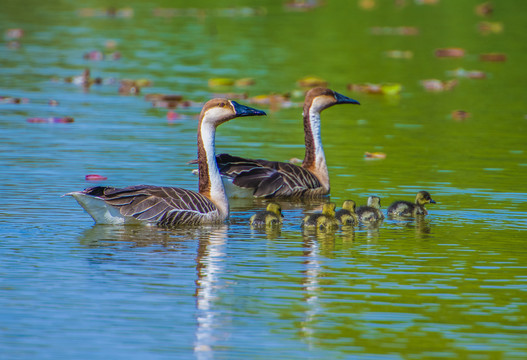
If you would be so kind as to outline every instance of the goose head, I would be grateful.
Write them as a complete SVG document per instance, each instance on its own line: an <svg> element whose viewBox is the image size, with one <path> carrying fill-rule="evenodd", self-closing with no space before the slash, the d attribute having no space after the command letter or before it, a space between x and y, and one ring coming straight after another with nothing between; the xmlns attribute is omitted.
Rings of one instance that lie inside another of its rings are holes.
<svg viewBox="0 0 527 360"><path fill-rule="evenodd" d="M316 87L308 91L305 98L304 109L304 114L308 113L310 109L319 112L332 106L338 104L354 104L361 105L358 101L338 93L330 89L321 87Z"/></svg>
<svg viewBox="0 0 527 360"><path fill-rule="evenodd" d="M209 123L216 127L221 124L236 117L251 116L256 116L267 115L264 111L259 110L246 106L240 104L234 101L221 98L216 98L208 101L203 107L200 116L200 122L205 123Z"/></svg>
<svg viewBox="0 0 527 360"><path fill-rule="evenodd" d="M368 199L368 203L367 201L368 206L372 207L376 209L380 209L381 207L381 201L379 197L375 196L370 196Z"/></svg>
<svg viewBox="0 0 527 360"><path fill-rule="evenodd" d="M334 203L327 203L323 205L322 214L328 217L335 217L335 212L336 204Z"/></svg>
<svg viewBox="0 0 527 360"><path fill-rule="evenodd" d="M282 209L280 205L276 203L272 202L267 205L266 210L274 214L280 219L282 219L283 218Z"/></svg>
<svg viewBox="0 0 527 360"><path fill-rule="evenodd" d="M227 217L229 212L228 207L228 201L215 158L215 135L216 127L225 122L237 117L266 115L267 114L263 111L241 105L234 101L220 98L216 98L205 103L200 114L200 118L198 128L198 153L199 193L210 199L219 207L223 216Z"/></svg>
<svg viewBox="0 0 527 360"><path fill-rule="evenodd" d="M356 208L356 204L355 201L351 200L347 200L343 202L342 208L351 212L352 213L354 213Z"/></svg>
<svg viewBox="0 0 527 360"><path fill-rule="evenodd" d="M426 191L421 191L417 193L415 203L420 205L424 205L428 203L436 203L431 197L431 195Z"/></svg>

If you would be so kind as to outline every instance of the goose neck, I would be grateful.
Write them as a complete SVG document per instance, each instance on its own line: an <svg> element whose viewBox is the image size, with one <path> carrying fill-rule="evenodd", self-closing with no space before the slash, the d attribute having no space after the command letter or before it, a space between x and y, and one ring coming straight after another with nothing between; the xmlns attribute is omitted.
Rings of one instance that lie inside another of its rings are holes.
<svg viewBox="0 0 527 360"><path fill-rule="evenodd" d="M224 220L229 216L229 206L228 201L217 164L215 156L215 137L216 127L212 124L206 121L202 121L198 130L198 153L199 175L199 193L210 199L217 207Z"/></svg>
<svg viewBox="0 0 527 360"><path fill-rule="evenodd" d="M321 129L320 112L310 108L308 112L304 111L304 121L305 143L305 157L302 166L315 174L325 188L329 191L329 176L323 147L321 139Z"/></svg>

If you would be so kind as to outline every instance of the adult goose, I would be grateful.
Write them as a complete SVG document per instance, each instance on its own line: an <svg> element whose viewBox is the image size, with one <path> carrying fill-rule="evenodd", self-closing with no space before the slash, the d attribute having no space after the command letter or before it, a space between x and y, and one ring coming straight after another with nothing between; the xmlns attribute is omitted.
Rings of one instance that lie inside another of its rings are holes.
<svg viewBox="0 0 527 360"><path fill-rule="evenodd" d="M248 159L227 154L220 154L216 157L221 173L230 196L235 197L254 197L273 198L277 197L300 198L309 198L318 197L329 194L330 190L329 175L321 139L320 122L322 111L336 104L359 104L359 102L326 88L317 87L308 91L305 98L303 110L303 116L305 139L305 156L301 166L294 165L289 163L256 159Z"/></svg>
<svg viewBox="0 0 527 360"><path fill-rule="evenodd" d="M100 186L89 188L83 191L71 192L67 194L75 198L79 203L92 217L98 224L143 224L170 227L181 225L192 225L223 222L229 215L229 204L217 165L215 155L215 134L217 126L227 121L237 117L259 115L265 115L265 112L248 107L226 99L212 99L203 106L199 119L197 138L199 174L199 192L173 187L142 185L131 186L123 188L105 187Z"/></svg>

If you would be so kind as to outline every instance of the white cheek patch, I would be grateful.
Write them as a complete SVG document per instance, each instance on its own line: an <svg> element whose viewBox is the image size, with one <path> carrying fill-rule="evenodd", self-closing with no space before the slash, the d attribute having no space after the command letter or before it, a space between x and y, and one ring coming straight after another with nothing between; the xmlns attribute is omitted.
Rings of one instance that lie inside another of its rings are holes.
<svg viewBox="0 0 527 360"><path fill-rule="evenodd" d="M208 110L206 112L203 119L203 122L215 122L219 119L225 119L233 117L233 113L230 107L224 106L226 107L215 107Z"/></svg>
<svg viewBox="0 0 527 360"><path fill-rule="evenodd" d="M313 101L311 107L311 111L319 112L331 105L329 104L335 103L335 99L334 99L329 96L317 96Z"/></svg>

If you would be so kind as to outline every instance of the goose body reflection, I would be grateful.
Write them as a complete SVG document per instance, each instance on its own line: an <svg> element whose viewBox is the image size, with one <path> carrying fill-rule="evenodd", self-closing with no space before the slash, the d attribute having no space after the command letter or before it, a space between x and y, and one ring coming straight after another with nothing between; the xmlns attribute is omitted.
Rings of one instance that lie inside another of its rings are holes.
<svg viewBox="0 0 527 360"><path fill-rule="evenodd" d="M83 191L71 192L67 194L75 198L79 203L92 217L98 224L143 224L167 227L182 225L194 225L210 223L221 223L229 217L229 204L216 162L215 153L215 132L218 125L237 117L259 115L265 115L265 112L248 107L226 99L214 99L209 101L204 105L199 118L198 131L199 192L173 187L142 185L131 186L123 188L105 187L100 186L89 188Z"/></svg>

